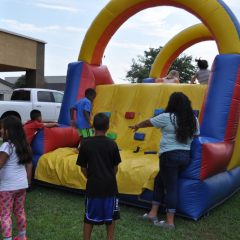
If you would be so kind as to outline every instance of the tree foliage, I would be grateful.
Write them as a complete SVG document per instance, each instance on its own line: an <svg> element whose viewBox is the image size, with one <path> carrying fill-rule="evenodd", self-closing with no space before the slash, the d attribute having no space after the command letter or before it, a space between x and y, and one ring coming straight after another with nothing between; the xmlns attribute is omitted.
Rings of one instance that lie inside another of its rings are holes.
<svg viewBox="0 0 240 240"><path fill-rule="evenodd" d="M17 80L14 85L14 88L23 88L27 86L26 81L26 75L21 75Z"/></svg>
<svg viewBox="0 0 240 240"><path fill-rule="evenodd" d="M129 71L127 71L126 77L128 81L132 82L133 83L141 83L144 78L148 78L150 73L151 67L159 52L161 51L162 47L158 47L160 48L148 48L150 49L144 51L144 55L142 56L143 55L138 56L136 60L132 58L132 64ZM192 56L189 56L184 54L182 55L176 59L170 68L170 70L174 70L173 69L178 71L180 75L180 82L183 83L187 82L191 80L192 75L194 75L196 71L196 67L192 64Z"/></svg>

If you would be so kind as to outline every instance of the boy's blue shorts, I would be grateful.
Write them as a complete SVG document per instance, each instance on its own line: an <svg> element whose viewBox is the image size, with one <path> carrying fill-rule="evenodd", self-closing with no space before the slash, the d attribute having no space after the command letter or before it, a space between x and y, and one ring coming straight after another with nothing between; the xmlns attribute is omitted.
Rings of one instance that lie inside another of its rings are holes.
<svg viewBox="0 0 240 240"><path fill-rule="evenodd" d="M119 205L118 202L119 202L118 198L114 197L100 198L96 198L86 197L85 204L85 213L84 222L90 224L96 225L107 224L111 224L113 220L114 221L120 219Z"/></svg>

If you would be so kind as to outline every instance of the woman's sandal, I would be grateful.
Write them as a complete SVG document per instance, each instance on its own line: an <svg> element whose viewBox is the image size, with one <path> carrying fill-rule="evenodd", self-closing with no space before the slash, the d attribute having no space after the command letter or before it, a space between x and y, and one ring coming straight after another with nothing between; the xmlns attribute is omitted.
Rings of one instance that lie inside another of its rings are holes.
<svg viewBox="0 0 240 240"><path fill-rule="evenodd" d="M175 229L175 225L173 224L169 224L165 221L155 221L154 224L155 226L160 227L165 229L174 230Z"/></svg>
<svg viewBox="0 0 240 240"><path fill-rule="evenodd" d="M156 217L149 217L148 213L145 213L142 217L142 219L147 220L153 222L153 223L158 221L158 218Z"/></svg>

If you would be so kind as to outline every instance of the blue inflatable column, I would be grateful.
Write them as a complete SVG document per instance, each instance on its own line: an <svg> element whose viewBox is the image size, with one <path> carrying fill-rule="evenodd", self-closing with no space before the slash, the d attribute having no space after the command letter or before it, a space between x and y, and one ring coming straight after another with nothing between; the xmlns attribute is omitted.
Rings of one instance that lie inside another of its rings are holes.
<svg viewBox="0 0 240 240"><path fill-rule="evenodd" d="M80 81L83 69L83 62L73 62L68 65L67 77L66 82L66 88L65 88L63 100L60 113L58 122L61 124L68 125L70 124L70 107L74 105L76 101L80 86Z"/></svg>

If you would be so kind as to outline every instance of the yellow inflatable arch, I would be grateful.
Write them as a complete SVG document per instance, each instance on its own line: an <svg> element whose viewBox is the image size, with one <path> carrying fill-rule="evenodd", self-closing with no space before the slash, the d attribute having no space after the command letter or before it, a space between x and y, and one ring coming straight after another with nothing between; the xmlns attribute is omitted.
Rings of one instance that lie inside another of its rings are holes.
<svg viewBox="0 0 240 240"><path fill-rule="evenodd" d="M205 25L201 24L197 24L195 25L190 27L182 31L171 39L162 49L157 56L152 66L150 73L150 77L152 78L156 78L165 76L167 74L170 67L174 60L186 49L191 46L195 44L203 41L214 40L214 39L210 31L209 31Z"/></svg>
<svg viewBox="0 0 240 240"><path fill-rule="evenodd" d="M82 45L79 56L79 60L94 65L100 65L105 48L113 35L124 22L132 16L144 9L160 6L171 6L184 9L199 18L207 27L216 41L220 54L229 54L240 53L240 40L239 42L240 31L234 24L235 19L233 15L226 6L222 0L195 0L194 2L189 0L111 0L99 14L95 19L87 32Z"/></svg>

